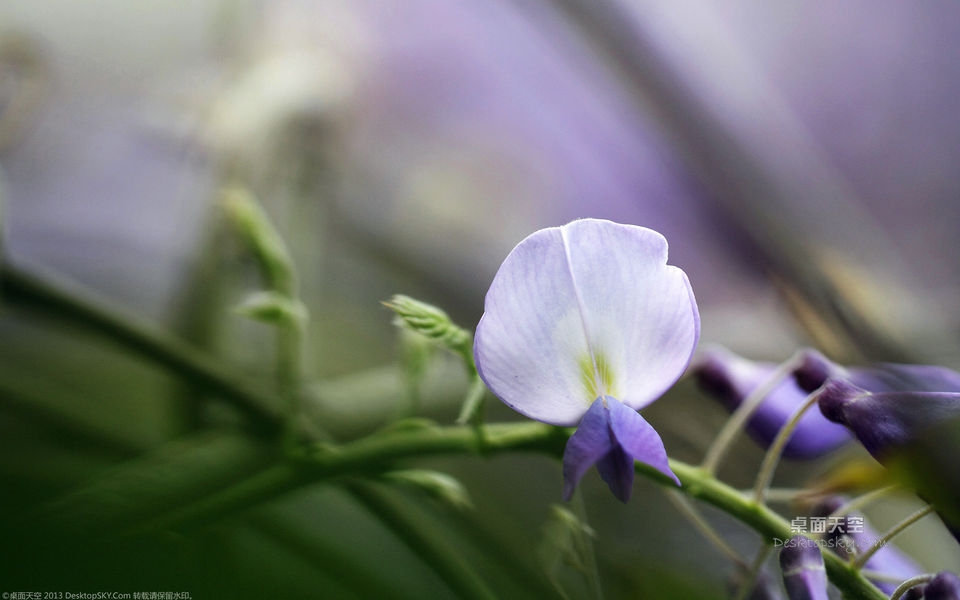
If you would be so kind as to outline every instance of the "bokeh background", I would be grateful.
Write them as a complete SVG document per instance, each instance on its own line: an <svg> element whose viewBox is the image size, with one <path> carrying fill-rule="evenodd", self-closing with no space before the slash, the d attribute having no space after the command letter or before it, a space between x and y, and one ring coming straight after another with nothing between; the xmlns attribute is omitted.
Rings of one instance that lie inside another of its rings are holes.
<svg viewBox="0 0 960 600"><path fill-rule="evenodd" d="M702 345L720 344L752 358L781 361L801 346L814 346L842 363L888 360L960 367L960 201L960 68L955 49L960 9L948 2L773 3L733 0L709 3L618 0L379 0L136 2L7 0L0 5L0 187L3 260L212 355L257 384L273 380L274 332L230 311L261 283L250 258L225 223L217 195L225 185L242 185L257 196L292 251L310 321L305 363L310 415L338 440L355 439L410 413L400 361L405 349L383 300L402 292L440 306L468 330L478 322L487 285L511 247L534 230L580 217L606 218L658 229L670 241L671 262L688 272L702 313ZM9 298L0 311L0 461L5 591L190 591L194 597L455 597L455 593L371 508L340 484L306 486L253 507L175 526L150 521L182 507L175 484L191 490L191 502L275 462L277 450L246 434L235 413L161 366L52 307ZM461 479L474 507L462 512L401 486L377 487L384 498L466 558L503 598L555 595L541 557L551 505L559 501L560 465L542 456L415 460ZM733 567L679 517L656 487L640 482L630 505L621 506L591 474L578 509L590 523L605 597L722 597ZM698 461L726 414L687 382L648 410L673 457ZM456 416L467 382L454 360L439 353L429 365L417 413L447 423ZM957 566L960 552L932 518L898 541L929 571ZM816 464L784 464L778 483L801 487L859 452L851 448ZM721 473L726 480L748 487L762 453L744 439ZM704 509L733 545L751 557L759 541L737 523ZM878 528L896 522L914 501L896 497L867 513ZM589 597L589 586L566 565L557 575L570 597ZM490 420L518 418L493 400Z"/></svg>

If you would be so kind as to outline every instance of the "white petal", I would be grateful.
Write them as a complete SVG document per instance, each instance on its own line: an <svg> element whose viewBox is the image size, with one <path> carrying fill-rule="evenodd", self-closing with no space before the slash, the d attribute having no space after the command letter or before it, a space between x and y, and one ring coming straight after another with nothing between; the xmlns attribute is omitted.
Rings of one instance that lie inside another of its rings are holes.
<svg viewBox="0 0 960 600"><path fill-rule="evenodd" d="M484 316L478 324L475 343L476 362L485 382L496 395L517 411L537 420L560 425L574 425L598 396L610 395L636 410L653 401L674 383L689 363L699 335L699 318L694 298L684 272L666 265L667 243L661 235L646 228L590 219L536 232L518 245L507 257L496 276L487 295Z"/></svg>

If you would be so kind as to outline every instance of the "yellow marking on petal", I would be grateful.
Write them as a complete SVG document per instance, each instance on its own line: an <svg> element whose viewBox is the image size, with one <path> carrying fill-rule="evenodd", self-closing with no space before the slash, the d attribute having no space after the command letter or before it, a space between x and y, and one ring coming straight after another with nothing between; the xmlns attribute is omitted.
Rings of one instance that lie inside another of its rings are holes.
<svg viewBox="0 0 960 600"><path fill-rule="evenodd" d="M611 366L604 355L598 353L593 356L588 354L579 360L581 382L587 396L588 402L592 403L596 399L607 395L616 396L614 388L614 374Z"/></svg>

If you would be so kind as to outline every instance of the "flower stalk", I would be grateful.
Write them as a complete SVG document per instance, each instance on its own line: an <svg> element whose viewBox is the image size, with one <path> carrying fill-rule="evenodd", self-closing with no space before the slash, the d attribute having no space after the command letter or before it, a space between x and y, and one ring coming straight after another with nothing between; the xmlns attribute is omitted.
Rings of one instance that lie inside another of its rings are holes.
<svg viewBox="0 0 960 600"><path fill-rule="evenodd" d="M515 452L537 452L560 458L572 430L533 422L483 425L485 435L482 445L478 442L475 428L466 426L433 427L394 430L371 436L343 445L314 444L311 451L285 464L268 469L239 484L190 506L182 507L143 526L168 528L187 526L239 510L300 487L352 475L384 473L396 469L398 462L430 456L476 455L483 456ZM768 507L756 504L750 497L720 481L700 467L672 459L669 466L681 483L680 492L714 506L753 529L767 543L791 538L790 523ZM824 553L824 561L829 579L852 600L881 600L887 597L865 578L858 568L833 553ZM637 473L669 489L677 489L674 480L652 466L636 461L634 467Z"/></svg>
<svg viewBox="0 0 960 600"><path fill-rule="evenodd" d="M755 483L753 495L754 501L763 505L777 466L782 456L783 451L804 415L817 401L817 395L811 395L804 402L793 414L790 419L781 429L764 456Z"/></svg>
<svg viewBox="0 0 960 600"><path fill-rule="evenodd" d="M933 506L927 505L911 514L893 527L882 536L869 548L865 551L857 556L852 565L857 569L862 569L870 559L875 554L894 538L911 525L918 521L929 514L934 510Z"/></svg>
<svg viewBox="0 0 960 600"><path fill-rule="evenodd" d="M738 436L744 429L747 422L763 402L777 387L785 379L790 376L795 369L802 365L803 358L801 353L797 353L779 366L770 375L763 384L756 388L734 412L724 425L707 451L700 467L708 473L714 474L723 459Z"/></svg>

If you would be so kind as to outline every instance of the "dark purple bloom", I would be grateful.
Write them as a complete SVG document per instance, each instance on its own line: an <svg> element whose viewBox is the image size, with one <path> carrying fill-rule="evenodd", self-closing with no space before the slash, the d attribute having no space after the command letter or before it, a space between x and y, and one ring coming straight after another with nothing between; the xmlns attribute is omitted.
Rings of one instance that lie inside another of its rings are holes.
<svg viewBox="0 0 960 600"><path fill-rule="evenodd" d="M822 555L818 543L800 534L787 541L781 551L779 559L785 587L790 600L827 600L827 578Z"/></svg>
<svg viewBox="0 0 960 600"><path fill-rule="evenodd" d="M830 420L848 427L868 452L880 462L889 465L897 462L924 461L924 471L930 471L932 464L952 462L948 447L942 444L932 449L927 438L941 436L950 422L960 420L960 392L894 392L872 393L841 380L832 380L820 391L819 402L821 412ZM948 480L941 485L918 484L917 492L928 501L933 503L953 536L960 542L960 523L957 519L957 497L955 485ZM949 471L936 480L950 477ZM908 465L900 464L901 469Z"/></svg>
<svg viewBox="0 0 960 600"><path fill-rule="evenodd" d="M484 314L477 326L474 351L478 372L490 390L509 406L530 418L560 426L581 425L571 438L564 456L565 497L569 497L579 480L594 463L616 497L624 501L629 498L635 459L648 464L674 479L660 437L636 411L656 400L678 379L689 363L699 336L699 315L689 282L681 269L667 265L667 242L660 234L645 228L586 218L561 227L539 230L520 243L505 259L487 293Z"/></svg>
<svg viewBox="0 0 960 600"><path fill-rule="evenodd" d="M804 391L812 392L818 389L829 379L841 379L866 390L877 393L901 391L922 392L960 392L960 373L947 368L938 366L883 363L859 367L841 367L814 350L805 350L803 354L803 363L794 373L797 383Z"/></svg>
<svg viewBox="0 0 960 600"><path fill-rule="evenodd" d="M960 577L950 572L943 571L937 574L923 589L923 596L924 600L960 600Z"/></svg>
<svg viewBox="0 0 960 600"><path fill-rule="evenodd" d="M920 365L883 364L845 369L834 364L815 352L807 352L803 366L797 371L797 381L807 389L814 389L828 380L819 393L819 404L822 414L832 421L846 426L874 458L889 466L899 461L911 475L910 479L921 496L934 503L954 537L960 541L960 500L955 482L950 480L953 453L945 443L930 445L928 437L943 436L951 440L950 422L960 423L960 373L943 367ZM942 485L926 483L922 477L912 477L918 466L925 471L927 479L939 481ZM949 465L939 476L933 474L934 464Z"/></svg>
<svg viewBox="0 0 960 600"><path fill-rule="evenodd" d="M707 353L694 370L699 385L723 404L728 410L733 411L755 390L763 384L777 367L773 363L753 362L718 348ZM786 378L765 399L747 422L747 431L761 446L768 447L781 429L808 395L792 378ZM828 421L816 411L808 411L803 416L783 451L783 456L791 458L810 458L819 456L835 449L849 440L850 436L846 429Z"/></svg>
<svg viewBox="0 0 960 600"><path fill-rule="evenodd" d="M862 514L852 513L829 520L829 515L841 507L845 502L844 498L835 496L821 501L811 512L811 516L827 519L823 533L823 539L827 547L842 558L849 559L871 547L881 536L870 527ZM865 569L888 575L904 580L922 573L920 567L893 545L887 544L881 548L866 562ZM889 594L895 590L898 585L887 582L873 582L882 590Z"/></svg>
<svg viewBox="0 0 960 600"><path fill-rule="evenodd" d="M843 380L830 380L819 393L819 404L822 414L833 422L841 424L849 428L872 456L883 462L895 451L903 448L923 435L930 429L953 418L960 418L960 392L897 391L873 393Z"/></svg>

